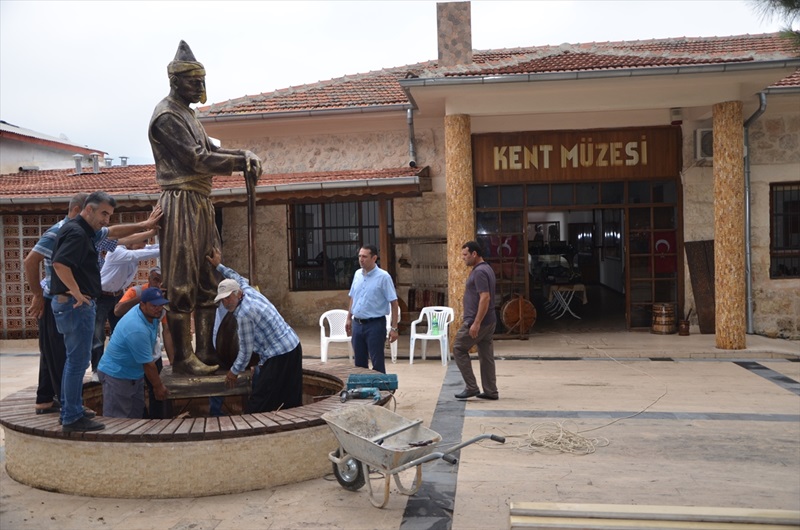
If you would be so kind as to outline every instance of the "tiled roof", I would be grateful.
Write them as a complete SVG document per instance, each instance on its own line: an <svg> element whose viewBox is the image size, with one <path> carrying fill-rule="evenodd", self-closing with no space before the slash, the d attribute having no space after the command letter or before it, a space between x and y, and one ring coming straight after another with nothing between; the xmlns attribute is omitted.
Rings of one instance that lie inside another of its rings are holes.
<svg viewBox="0 0 800 530"><path fill-rule="evenodd" d="M252 96L247 96L199 109L199 114L211 116L220 115L262 113L274 113L292 111L351 108L360 106L401 105L409 103L397 80L405 76L406 70L399 71L394 69L340 78L311 85L305 85Z"/></svg>
<svg viewBox="0 0 800 530"><path fill-rule="evenodd" d="M88 154L97 153L104 156L106 152L75 144L64 138L58 138L14 125L4 121L0 120L0 137L2 137L27 143L49 146L49 147L72 153Z"/></svg>
<svg viewBox="0 0 800 530"><path fill-rule="evenodd" d="M102 167L100 173L85 172L79 175L75 174L73 169L30 171L0 175L0 200L41 198L45 201L65 197L70 197L76 193L103 190L113 195L148 195L159 194L161 190L155 179L155 164L147 165L115 166L110 168ZM257 186L275 186L346 181L361 181L426 175L426 168L418 168L403 167L397 168L280 174L263 174ZM246 193L242 175L214 176L212 189L219 190L234 189Z"/></svg>
<svg viewBox="0 0 800 530"><path fill-rule="evenodd" d="M408 99L398 82L405 77L434 78L471 77L644 68L711 65L725 63L737 63L797 58L800 54L791 41L777 33L769 34L722 37L681 38L574 44L480 51L473 51L473 63L450 68L439 67L436 61L432 61L354 75L213 104L199 109L200 118L253 114L272 114L284 112L305 112L409 104ZM794 75L781 81L774 86L800 86L800 76Z"/></svg>
<svg viewBox="0 0 800 530"><path fill-rule="evenodd" d="M800 87L800 70L797 70L791 75L779 81L770 87L771 88L796 87Z"/></svg>

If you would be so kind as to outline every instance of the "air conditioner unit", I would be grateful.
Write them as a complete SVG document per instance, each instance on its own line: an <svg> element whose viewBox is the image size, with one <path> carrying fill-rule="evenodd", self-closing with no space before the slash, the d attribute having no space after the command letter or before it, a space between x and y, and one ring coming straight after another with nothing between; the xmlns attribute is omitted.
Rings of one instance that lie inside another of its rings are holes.
<svg viewBox="0 0 800 530"><path fill-rule="evenodd" d="M713 156L713 129L695 129L695 159L700 160L712 160Z"/></svg>

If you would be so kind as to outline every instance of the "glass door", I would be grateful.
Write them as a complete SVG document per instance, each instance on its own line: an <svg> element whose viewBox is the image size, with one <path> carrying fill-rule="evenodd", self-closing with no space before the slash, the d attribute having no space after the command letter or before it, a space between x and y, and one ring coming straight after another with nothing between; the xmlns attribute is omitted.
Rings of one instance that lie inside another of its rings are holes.
<svg viewBox="0 0 800 530"><path fill-rule="evenodd" d="M677 319L680 314L678 288L679 268L683 267L678 254L679 244L678 215L674 198L675 182L630 182L628 203L651 203L643 206L630 205L627 209L627 274L629 298L628 322L630 328L646 328L652 325L652 312L654 304L671 304Z"/></svg>

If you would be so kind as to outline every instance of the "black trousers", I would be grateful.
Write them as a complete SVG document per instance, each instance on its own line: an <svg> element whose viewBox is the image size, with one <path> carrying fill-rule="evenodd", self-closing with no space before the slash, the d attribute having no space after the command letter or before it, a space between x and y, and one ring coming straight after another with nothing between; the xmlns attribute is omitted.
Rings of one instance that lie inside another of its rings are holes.
<svg viewBox="0 0 800 530"><path fill-rule="evenodd" d="M299 343L296 348L287 353L267 359L260 368L253 384L253 390L247 405L247 413L266 412L302 406L302 390L303 386L302 363L302 348Z"/></svg>
<svg viewBox="0 0 800 530"><path fill-rule="evenodd" d="M45 299L43 314L38 321L40 357L39 362L39 375L36 400L36 404L52 402L54 398L60 400L61 383L66 359L66 350L63 335L59 334L49 299Z"/></svg>

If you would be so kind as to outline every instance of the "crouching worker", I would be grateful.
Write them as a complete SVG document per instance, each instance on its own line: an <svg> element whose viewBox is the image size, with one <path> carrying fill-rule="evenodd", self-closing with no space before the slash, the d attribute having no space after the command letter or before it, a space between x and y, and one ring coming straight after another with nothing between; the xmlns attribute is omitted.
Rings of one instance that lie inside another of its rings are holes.
<svg viewBox="0 0 800 530"><path fill-rule="evenodd" d="M103 390L103 415L109 417L141 419L145 410L144 393L144 381L145 375L154 388L155 397L159 400L165 400L169 392L161 380L153 356L160 321L165 311L164 307L168 302L158 288L143 289L139 305L126 313L118 323L98 367L98 374Z"/></svg>
<svg viewBox="0 0 800 530"><path fill-rule="evenodd" d="M248 280L242 277L235 271L221 264L221 253L215 248L207 260L226 278L219 283L215 302L222 303L226 310L233 313L238 326L239 352L225 380L227 388L234 388L239 375L246 369L253 353L259 355L259 363L255 370L253 381L253 390L246 408L246 413L265 412L302 406L302 350L299 338L295 332L286 322L269 300L249 284Z"/></svg>

